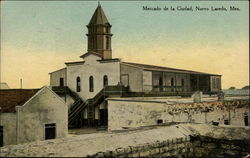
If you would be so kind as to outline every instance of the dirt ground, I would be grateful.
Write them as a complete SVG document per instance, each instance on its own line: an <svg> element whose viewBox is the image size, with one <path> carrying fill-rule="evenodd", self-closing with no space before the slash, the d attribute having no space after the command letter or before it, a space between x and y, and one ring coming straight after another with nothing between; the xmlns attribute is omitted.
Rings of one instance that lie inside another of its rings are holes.
<svg viewBox="0 0 250 158"><path fill-rule="evenodd" d="M221 126L214 126L203 124L176 124L178 125L162 126L157 126L141 128L130 130L112 132L106 131L97 131L94 129L84 129L74 130L70 131L71 134L65 138L50 140L42 141L38 141L30 143L15 145L11 145L0 148L0 157L25 157L29 156L34 157L85 157L99 152L112 151L118 148L125 148L129 146L136 146L144 144L156 142L157 141L170 140L178 138L185 138L191 135L201 134L202 135L208 135L217 138L240 139L250 139L249 137L250 127L245 127Z"/></svg>

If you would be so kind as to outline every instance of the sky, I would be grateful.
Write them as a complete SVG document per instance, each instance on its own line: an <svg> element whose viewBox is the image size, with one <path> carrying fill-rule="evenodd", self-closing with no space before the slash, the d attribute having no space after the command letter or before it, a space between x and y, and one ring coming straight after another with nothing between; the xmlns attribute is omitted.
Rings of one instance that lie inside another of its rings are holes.
<svg viewBox="0 0 250 158"><path fill-rule="evenodd" d="M112 37L112 46L113 58L121 58L122 61L143 63L204 72L222 75L222 88L225 89L234 86L238 89L249 84L249 14L249 1L223 1L219 2L199 1L181 1L177 2L171 1L101 1L102 7L112 27L111 31L114 35ZM82 60L79 56L87 52L86 26L89 22L97 6L97 1L1 1L1 82L7 82L11 88L20 88L20 80L22 77L23 88L39 88L45 85L49 85L49 72L65 67L65 62ZM194 10L196 6L205 7L226 7L228 11L148 11L142 10L143 6L152 7L187 7L192 6ZM230 11L229 6L234 6L240 9L240 11Z"/></svg>

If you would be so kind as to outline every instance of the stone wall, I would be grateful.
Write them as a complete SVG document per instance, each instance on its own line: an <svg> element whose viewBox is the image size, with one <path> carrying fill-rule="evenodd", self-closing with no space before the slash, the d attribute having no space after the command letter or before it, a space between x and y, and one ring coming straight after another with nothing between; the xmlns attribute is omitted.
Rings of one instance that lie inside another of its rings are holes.
<svg viewBox="0 0 250 158"><path fill-rule="evenodd" d="M196 103L175 103L171 104L166 102L156 101L135 100L115 99L108 99L108 130L120 130L125 128L155 125L159 120L163 123L181 122L198 123L208 123L217 122L220 124L225 124L228 120L230 125L243 126L245 125L244 119L244 115L248 115L249 119L249 100L216 101Z"/></svg>
<svg viewBox="0 0 250 158"><path fill-rule="evenodd" d="M90 157L180 157L190 158L195 157L222 157L226 158L231 157L236 157L234 156L241 157L246 156L250 151L249 144L250 146L250 140L236 140L220 139L216 139L211 137L203 136L189 136L191 137L173 139L164 141L158 141L137 146L130 146L126 148L118 148L113 151L99 152L93 155L87 155Z"/></svg>

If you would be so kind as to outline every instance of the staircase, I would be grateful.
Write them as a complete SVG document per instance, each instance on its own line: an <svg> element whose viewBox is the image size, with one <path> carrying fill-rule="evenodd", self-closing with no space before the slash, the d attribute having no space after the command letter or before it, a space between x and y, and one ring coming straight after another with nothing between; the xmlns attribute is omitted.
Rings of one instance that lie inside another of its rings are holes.
<svg viewBox="0 0 250 158"><path fill-rule="evenodd" d="M88 120L87 124L90 126L94 126L95 124L95 106L99 105L101 103L108 97L111 95L117 95L121 96L123 91L124 92L128 90L122 86L106 86L96 94L93 98L89 99L88 99L84 102L78 95L78 94L74 92L67 87L52 87L52 90L55 92L60 95L64 95L68 94L69 95L74 99L74 103L71 106L69 110L68 117L68 127L71 128L77 127L81 127L83 123L83 116L85 108L87 108L87 116Z"/></svg>

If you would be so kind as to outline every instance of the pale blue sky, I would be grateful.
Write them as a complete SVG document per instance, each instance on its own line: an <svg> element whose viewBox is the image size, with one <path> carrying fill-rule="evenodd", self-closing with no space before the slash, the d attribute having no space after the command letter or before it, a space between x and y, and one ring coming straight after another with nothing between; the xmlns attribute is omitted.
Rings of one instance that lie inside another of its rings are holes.
<svg viewBox="0 0 250 158"><path fill-rule="evenodd" d="M112 25L112 31L113 35L112 40L113 56L125 59L127 61L140 62L150 64L156 64L166 66L223 74L225 82L224 87L226 88L230 85L241 86L245 85L250 80L245 74L241 82L233 80L225 69L232 67L236 76L240 73L248 74L248 60L244 60L248 55L248 37L249 31L248 2L244 1L232 2L225 2L191 1L187 2L159 1L117 1L101 1L102 6L109 21ZM48 84L48 72L64 66L64 62L68 60L81 60L77 57L86 52L86 39L87 25L97 5L97 1L40 1L30 2L19 1L14 2L10 1L4 2L1 1L1 12L2 76L2 81L9 82L11 87L18 87L18 79L12 80L13 78L26 78L31 84L26 84L27 87L39 87ZM225 7L234 6L240 8L240 11L215 12L210 11L192 12L177 11L173 12L169 11L143 11L142 6L155 7L199 6L206 7ZM26 59L30 65L35 64L36 70L29 70L23 69L16 75L11 75L11 72L19 67L9 67L16 59L20 65L27 65ZM44 78L39 81L28 77L26 73L38 71L39 78ZM227 57L226 63L219 64L215 66L216 60L221 61L221 57ZM235 62L243 65L241 66L233 63L238 56L242 57L240 61ZM205 67L202 63L204 59L209 55L208 60ZM34 59L28 61L27 57L34 55ZM207 68L209 63L214 66L209 69ZM190 59L181 61L181 57ZM188 63L193 60L199 63ZM53 54L53 60L48 56Z"/></svg>

